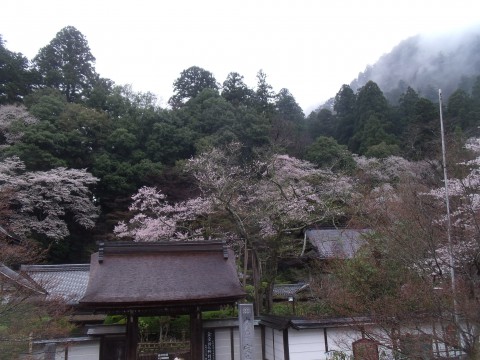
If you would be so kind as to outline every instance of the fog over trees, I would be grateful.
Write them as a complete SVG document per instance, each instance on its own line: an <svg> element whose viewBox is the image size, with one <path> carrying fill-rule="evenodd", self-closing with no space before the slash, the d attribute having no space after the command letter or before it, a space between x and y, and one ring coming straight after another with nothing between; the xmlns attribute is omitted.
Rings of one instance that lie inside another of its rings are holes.
<svg viewBox="0 0 480 360"><path fill-rule="evenodd" d="M417 37L405 40L349 84L342 85L329 103L306 116L288 89L275 90L268 82L268 69L258 71L256 87L246 86L243 75L232 70L225 79L215 79L210 71L194 65L182 71L172 85L175 93L163 109L152 92L134 92L129 85L119 85L95 72L95 58L80 31L71 26L60 30L30 61L21 54L9 51L0 37L0 199L1 245L11 250L15 246L5 234L11 234L46 251L46 261L53 263L86 262L97 241L155 241L225 239L237 251L239 266L252 277L251 284L245 284L258 312L272 312L272 289L279 280L297 281L315 278L317 269L299 254L305 254L304 231L309 228L334 227L370 228L374 233L359 256L332 269L332 283L323 284L332 291L319 301L325 314L358 315L352 308L377 317L379 321L394 315L426 310L438 319L451 315L451 295L440 298L426 291L436 284L447 290L452 282L448 270L442 180L438 88L442 87L453 215L453 247L459 290L457 301L463 314L474 326L463 333L471 346L462 350L472 355L478 345L478 314L466 310L478 309L479 237L478 228L478 145L480 118L480 36L475 32L436 42ZM282 260L294 258L308 269L309 273L281 272ZM399 303L406 291L416 303Z"/></svg>
<svg viewBox="0 0 480 360"><path fill-rule="evenodd" d="M391 103L396 103L400 94L406 91L408 85L422 96L433 101L437 98L437 91L440 87L447 98L458 89L468 91L472 84L470 80L480 72L480 55L478 50L480 46L480 40L478 28L458 33L425 36L421 35L406 39L392 49L392 51L384 55L374 64L366 68L350 85L356 91L370 80L378 84Z"/></svg>

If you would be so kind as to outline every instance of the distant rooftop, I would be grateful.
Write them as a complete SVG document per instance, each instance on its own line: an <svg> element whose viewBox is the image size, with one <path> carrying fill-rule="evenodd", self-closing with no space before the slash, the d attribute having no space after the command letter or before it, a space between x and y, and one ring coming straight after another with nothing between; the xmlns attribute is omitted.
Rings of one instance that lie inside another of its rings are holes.
<svg viewBox="0 0 480 360"><path fill-rule="evenodd" d="M22 265L20 271L21 273L26 275L47 291L47 300L61 299L72 305L78 304L79 301L83 296L87 288L90 270L90 264L70 264L68 265Z"/></svg>
<svg viewBox="0 0 480 360"><path fill-rule="evenodd" d="M31 291L41 294L45 294L47 292L39 286L34 282L18 273L2 263L0 263L0 276L11 281L12 284L17 284L22 287Z"/></svg>
<svg viewBox="0 0 480 360"><path fill-rule="evenodd" d="M302 283L299 283L295 284L275 284L274 287L273 291L273 295L275 299L287 299L290 297L294 297L298 294L308 289L309 289L309 284Z"/></svg>
<svg viewBox="0 0 480 360"><path fill-rule="evenodd" d="M365 242L364 235L369 232L369 230L361 229L315 229L311 230L307 230L306 237L315 248L320 259L343 259L352 258L359 249Z"/></svg>
<svg viewBox="0 0 480 360"><path fill-rule="evenodd" d="M263 315L260 319L260 324L268 326L279 330L286 329L290 327L297 330L304 329L318 329L334 327L346 327L372 325L372 319L365 317L329 318L306 319L301 317L293 317L270 315Z"/></svg>

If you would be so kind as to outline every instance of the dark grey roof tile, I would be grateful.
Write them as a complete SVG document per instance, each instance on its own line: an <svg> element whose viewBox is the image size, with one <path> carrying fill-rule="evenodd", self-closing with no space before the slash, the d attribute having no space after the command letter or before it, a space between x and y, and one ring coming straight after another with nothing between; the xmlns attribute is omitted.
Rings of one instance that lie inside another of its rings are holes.
<svg viewBox="0 0 480 360"><path fill-rule="evenodd" d="M103 253L96 253L92 255L90 280L86 293L79 303L93 307L109 307L165 305L192 303L207 303L224 300L228 302L238 300L245 295L238 278L233 251L225 248L222 243L200 242L183 243L179 242L169 243L140 243L103 245Z"/></svg>
<svg viewBox="0 0 480 360"><path fill-rule="evenodd" d="M352 258L355 254L365 242L364 235L370 231L368 230L360 229L314 229L312 230L307 230L307 238L315 248L320 259L335 259L333 258L341 259Z"/></svg>
<svg viewBox="0 0 480 360"><path fill-rule="evenodd" d="M20 271L21 273L25 274L48 292L47 300L62 299L71 305L78 304L78 302L83 296L87 288L89 276L90 264L68 264L66 265L22 265Z"/></svg>

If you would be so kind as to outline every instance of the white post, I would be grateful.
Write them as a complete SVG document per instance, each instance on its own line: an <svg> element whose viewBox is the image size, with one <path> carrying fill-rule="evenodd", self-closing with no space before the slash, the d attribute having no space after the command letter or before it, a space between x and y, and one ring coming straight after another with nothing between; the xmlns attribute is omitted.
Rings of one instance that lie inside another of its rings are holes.
<svg viewBox="0 0 480 360"><path fill-rule="evenodd" d="M447 231L449 260L451 280L451 284L453 300L454 310L454 317L457 328L459 325L457 319L457 307L456 294L455 273L454 266L455 264L453 254L453 246L451 236L451 221L449 200L448 181L446 162L446 149L444 137L443 115L442 104L442 93L440 88L439 91L439 108L441 131L442 155L444 179L445 199L447 215Z"/></svg>

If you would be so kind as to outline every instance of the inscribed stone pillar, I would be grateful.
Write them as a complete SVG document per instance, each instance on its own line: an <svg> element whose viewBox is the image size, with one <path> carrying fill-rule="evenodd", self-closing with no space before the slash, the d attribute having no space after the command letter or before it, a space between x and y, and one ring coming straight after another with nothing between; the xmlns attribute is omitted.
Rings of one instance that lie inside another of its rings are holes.
<svg viewBox="0 0 480 360"><path fill-rule="evenodd" d="M240 360L254 360L254 319L253 304L239 304L239 320L240 352Z"/></svg>

